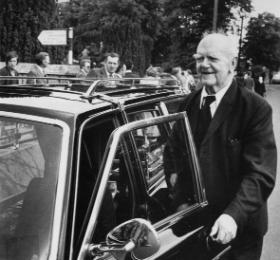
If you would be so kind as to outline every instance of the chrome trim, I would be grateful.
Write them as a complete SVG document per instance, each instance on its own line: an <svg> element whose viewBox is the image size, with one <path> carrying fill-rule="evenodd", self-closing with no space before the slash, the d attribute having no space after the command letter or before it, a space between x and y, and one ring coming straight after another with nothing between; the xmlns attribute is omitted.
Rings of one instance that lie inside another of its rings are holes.
<svg viewBox="0 0 280 260"><path fill-rule="evenodd" d="M159 107L163 115L169 115L169 112L166 105L162 100L159 104Z"/></svg>
<svg viewBox="0 0 280 260"><path fill-rule="evenodd" d="M203 226L201 226L193 230L182 236L178 237L175 235L174 234L171 229L168 229L159 235L159 239L161 243L162 241L159 251L150 257L149 257L144 260L150 260L157 259L161 256L165 254L170 248L174 248L175 247L187 239L200 231L205 227ZM163 243L166 246L162 246Z"/></svg>
<svg viewBox="0 0 280 260"><path fill-rule="evenodd" d="M229 251L232 247L230 244L229 246L228 246L219 253L217 254L219 255L217 255L213 258L210 260L217 260L221 259L221 257Z"/></svg>
<svg viewBox="0 0 280 260"><path fill-rule="evenodd" d="M198 203L192 205L186 209L178 212L173 213L173 214L158 222L153 224L156 230L163 230L170 227L178 222L190 213L201 208L201 205Z"/></svg>
<svg viewBox="0 0 280 260"><path fill-rule="evenodd" d="M0 116L7 117L24 120L25 121L33 121L48 124L60 126L62 128L63 132L61 148L61 159L59 169L59 175L58 175L55 205L53 223L51 238L50 251L48 259L57 259L58 253L59 244L59 240L61 233L62 220L63 210L63 202L65 190L66 179L67 161L69 144L70 130L69 126L65 122L55 119L25 114L21 114L17 113L0 111ZM45 252L46 256L49 252Z"/></svg>
<svg viewBox="0 0 280 260"><path fill-rule="evenodd" d="M150 196L153 196L154 195L156 191L158 191L157 187L159 184L164 182L165 180L165 176L163 175L161 176L148 188L148 192ZM167 185L165 181L166 187Z"/></svg>
<svg viewBox="0 0 280 260"><path fill-rule="evenodd" d="M199 203L203 205L207 205L208 204L207 202L205 188L203 183L203 179L202 177L200 168L197 156L196 155L196 149L192 135L188 136L187 135L189 142L192 156L194 159L193 164L194 168L197 187L197 191L199 198ZM185 119L185 124L188 132L191 133L192 133L190 125L186 114Z"/></svg>
<svg viewBox="0 0 280 260"><path fill-rule="evenodd" d="M95 120L98 117L102 116L106 116L106 114L110 114L114 113L114 110L109 110L111 111L101 112L99 113L86 119L87 120L83 121L80 127L78 135L78 139L77 164L76 174L75 191L74 202L73 213L72 226L70 248L70 256L69 260L71 260L73 259L74 243L74 228L76 217L77 201L77 197L79 181L78 175L79 175L80 155L81 155L82 135L84 128L91 120Z"/></svg>
<svg viewBox="0 0 280 260"><path fill-rule="evenodd" d="M185 116L185 112L179 113L166 116L162 116L154 118L149 118L133 122L127 124L115 129L111 135L108 141L99 173L99 176L102 172L102 176L96 198L90 218L86 231L82 244L78 257L78 260L82 260L85 256L92 237L99 211L101 207L101 203L104 195L106 187L113 161L120 139L124 133L134 130L141 127L147 127L155 124L160 123L168 122L172 120L174 121L180 119L184 119L186 115Z"/></svg>

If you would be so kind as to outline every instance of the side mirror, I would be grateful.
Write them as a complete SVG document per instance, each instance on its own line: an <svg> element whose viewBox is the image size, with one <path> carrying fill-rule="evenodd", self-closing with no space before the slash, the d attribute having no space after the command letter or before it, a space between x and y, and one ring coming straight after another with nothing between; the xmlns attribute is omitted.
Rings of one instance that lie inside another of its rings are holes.
<svg viewBox="0 0 280 260"><path fill-rule="evenodd" d="M154 228L149 222L144 219L137 218L125 222L116 227L111 231L107 235L105 243L94 245L89 245L89 253L93 256L99 255L109 251L117 260L124 260L127 253L131 252L135 259L144 259L151 256L156 253L159 249L160 245L158 235Z"/></svg>

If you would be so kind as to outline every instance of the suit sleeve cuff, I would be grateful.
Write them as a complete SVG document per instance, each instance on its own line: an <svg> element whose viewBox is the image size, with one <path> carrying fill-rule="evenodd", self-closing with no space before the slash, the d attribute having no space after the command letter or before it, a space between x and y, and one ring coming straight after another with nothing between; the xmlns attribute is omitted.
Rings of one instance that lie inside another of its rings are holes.
<svg viewBox="0 0 280 260"><path fill-rule="evenodd" d="M245 224L247 220L247 214L243 211L242 210L239 206L232 203L225 209L224 214L227 214L231 216L235 221L238 227L239 232L242 231Z"/></svg>

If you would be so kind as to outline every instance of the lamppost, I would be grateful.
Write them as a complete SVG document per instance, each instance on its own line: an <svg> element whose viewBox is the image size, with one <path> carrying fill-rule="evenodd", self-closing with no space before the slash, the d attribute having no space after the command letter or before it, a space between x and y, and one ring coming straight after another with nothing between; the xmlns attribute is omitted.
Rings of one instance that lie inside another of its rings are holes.
<svg viewBox="0 0 280 260"><path fill-rule="evenodd" d="M240 12L241 22L240 34L239 41L238 57L237 64L237 72L240 72L240 60L242 49L242 37L243 29L244 19L245 15L241 12L243 11Z"/></svg>
<svg viewBox="0 0 280 260"><path fill-rule="evenodd" d="M218 0L214 0L213 16L213 32L216 32L217 30L217 24L218 8Z"/></svg>

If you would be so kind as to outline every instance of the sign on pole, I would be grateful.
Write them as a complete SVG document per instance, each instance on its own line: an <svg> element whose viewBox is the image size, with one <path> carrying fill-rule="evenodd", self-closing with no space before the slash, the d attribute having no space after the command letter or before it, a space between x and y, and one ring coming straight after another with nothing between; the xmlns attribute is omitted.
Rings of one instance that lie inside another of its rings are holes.
<svg viewBox="0 0 280 260"><path fill-rule="evenodd" d="M65 30L44 30L39 34L38 39L42 45L67 45L67 30L63 29Z"/></svg>
<svg viewBox="0 0 280 260"><path fill-rule="evenodd" d="M68 58L68 64L73 64L73 28L71 27L69 28L68 29L68 39L69 43Z"/></svg>
<svg viewBox="0 0 280 260"><path fill-rule="evenodd" d="M56 3L59 3L57 4L62 3L69 2L71 0L56 0Z"/></svg>

